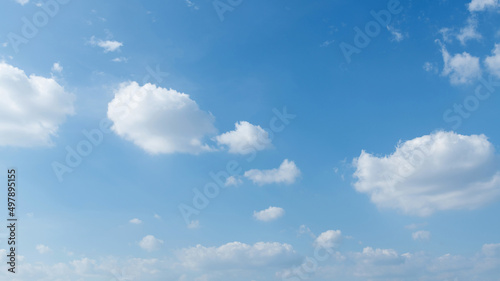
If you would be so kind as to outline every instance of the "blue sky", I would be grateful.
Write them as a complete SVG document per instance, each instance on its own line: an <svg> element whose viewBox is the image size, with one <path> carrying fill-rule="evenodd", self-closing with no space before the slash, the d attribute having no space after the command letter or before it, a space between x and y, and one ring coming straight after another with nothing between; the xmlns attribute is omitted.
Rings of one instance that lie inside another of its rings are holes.
<svg viewBox="0 0 500 281"><path fill-rule="evenodd" d="M496 223L500 209L500 173L498 115L500 83L500 3L496 0L438 1L297 1L199 0L145 1L7 0L2 3L0 22L0 165L4 171L14 166L18 171L18 273L6 272L7 231L0 231L1 280L113 280L117 281L294 280L498 280L500 264L500 229Z"/></svg>

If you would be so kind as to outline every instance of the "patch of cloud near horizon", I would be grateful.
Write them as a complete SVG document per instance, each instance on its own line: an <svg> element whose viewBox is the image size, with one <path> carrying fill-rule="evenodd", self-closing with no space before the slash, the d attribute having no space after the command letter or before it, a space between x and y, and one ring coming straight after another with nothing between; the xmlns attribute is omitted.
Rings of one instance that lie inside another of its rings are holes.
<svg viewBox="0 0 500 281"><path fill-rule="evenodd" d="M254 211L254 218L260 221L268 222L271 221L275 220L283 216L285 213L284 209L283 209L279 207L274 207L272 206L267 209L260 211Z"/></svg>
<svg viewBox="0 0 500 281"><path fill-rule="evenodd" d="M253 169L245 172L244 175L247 178L253 181L253 183L260 185L278 183L293 184L300 175L300 171L297 167L294 162L287 159L285 159L282 163L279 168L267 170L263 170Z"/></svg>
<svg viewBox="0 0 500 281"><path fill-rule="evenodd" d="M217 131L213 124L215 120L213 115L200 109L197 103L186 94L178 92L172 89L165 89L149 83L141 86L136 82L127 82L121 84L115 92L114 98L108 105L108 118L113 121L112 130L118 135L132 142L149 153L154 154L184 153L197 154L201 152L214 150L206 144L202 141L206 136L215 134Z"/></svg>
<svg viewBox="0 0 500 281"><path fill-rule="evenodd" d="M268 132L267 132L259 126L253 125L246 121L241 121L236 123L235 124L235 130L220 135L215 138L219 145L227 146L229 149L229 153L240 154L248 154L257 151L266 149L272 147Z"/></svg>
<svg viewBox="0 0 500 281"><path fill-rule="evenodd" d="M253 245L249 245L241 242L233 242L217 247L207 247L200 245L194 247L183 249L178 252L178 258L182 266L191 270L232 270L241 269L264 268L285 266L300 263L300 259L291 245L285 243L271 242L258 242Z"/></svg>
<svg viewBox="0 0 500 281"><path fill-rule="evenodd" d="M0 62L0 96L2 100L0 104L0 146L34 147L41 146L52 146L52 137L56 136L60 125L65 121L67 116L74 114L74 108L73 104L75 99L74 95L65 91L65 90L55 79L38 76L33 74L28 77L23 70L8 64L4 62Z"/></svg>
<svg viewBox="0 0 500 281"><path fill-rule="evenodd" d="M180 249L175 257L152 258L148 259L126 256L120 258L107 255L93 258L84 257L67 261L50 263L46 260L23 262L23 269L16 274L18 281L47 280L115 280L146 281L212 280L227 281L240 280L242 275L247 280L271 279L276 277L287 278L295 281L298 277L293 270L304 264L310 269L312 265L295 253L289 244L259 242L252 246L239 242L234 242L217 247L207 247L199 245L195 247ZM359 251L333 252L329 259L318 263L314 270L306 271L300 268L302 273L311 280L342 280L355 281L378 280L425 280L430 281L463 280L497 281L500 274L500 244L482 244L481 250L468 256L463 256L451 254L431 255L424 252L408 253L400 253L394 249L365 247ZM5 270L0 272L0 280L9 280L11 273ZM6 261L7 250L0 248L0 262ZM196 279L204 276L210 276L206 279ZM184 279L178 277L184 275Z"/></svg>
<svg viewBox="0 0 500 281"><path fill-rule="evenodd" d="M363 151L359 157L353 160L353 164L356 169L353 175L357 180L354 184L354 188L359 192L369 195L372 202L381 208L397 209L407 214L421 216L428 216L437 211L479 208L500 198L500 177L499 158L493 146L484 135L462 135L451 132L440 131L400 143L396 147L396 151L389 155L379 157Z"/></svg>

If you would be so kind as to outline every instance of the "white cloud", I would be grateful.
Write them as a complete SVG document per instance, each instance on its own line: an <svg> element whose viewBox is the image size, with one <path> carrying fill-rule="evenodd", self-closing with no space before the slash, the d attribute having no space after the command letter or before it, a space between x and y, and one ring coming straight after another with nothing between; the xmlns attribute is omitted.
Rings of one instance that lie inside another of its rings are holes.
<svg viewBox="0 0 500 281"><path fill-rule="evenodd" d="M63 71L63 67L61 66L59 62L55 62L57 63L54 63L52 67L52 71L55 72L59 73Z"/></svg>
<svg viewBox="0 0 500 281"><path fill-rule="evenodd" d="M220 135L215 138L219 145L225 145L229 147L229 152L236 154L247 154L266 149L272 147L268 132L267 132L259 126L253 125L246 121L243 121L235 123L235 130Z"/></svg>
<svg viewBox="0 0 500 281"><path fill-rule="evenodd" d="M335 42L335 40L328 40L324 41L321 45L320 43L320 47L327 47Z"/></svg>
<svg viewBox="0 0 500 281"><path fill-rule="evenodd" d="M15 0L16 2L22 5L24 5L28 3L29 3L30 0Z"/></svg>
<svg viewBox="0 0 500 281"><path fill-rule="evenodd" d="M449 254L438 256L431 256L425 252L407 253L399 253L393 249L384 249L365 247L361 252L333 253L327 261L319 263L314 267L310 264L306 267L284 270L276 275L290 280L301 279L301 275L307 277L311 280L345 280L354 281L377 280L423 280L432 281L455 280L472 280L497 281L500 273L500 244L487 244L483 246L482 251L467 257Z"/></svg>
<svg viewBox="0 0 500 281"><path fill-rule="evenodd" d="M467 21L468 22L466 26L460 30L459 35L458 33L457 38L461 43L463 45L465 45L467 41L472 40L478 40L482 38L481 34L478 33L477 29L478 23L476 19L472 17L469 17Z"/></svg>
<svg viewBox="0 0 500 281"><path fill-rule="evenodd" d="M190 222L187 227L190 229L196 229L200 227L200 222L198 220L194 220Z"/></svg>
<svg viewBox="0 0 500 281"><path fill-rule="evenodd" d="M168 153L190 153L194 154L212 150L207 144L203 144L203 138L209 134L215 134L216 130L213 124L215 118L210 113L200 110L196 102L186 94L148 84L140 86L134 81L121 84L115 95L114 99L108 104L108 118L114 122L112 130L120 136L132 142L151 154Z"/></svg>
<svg viewBox="0 0 500 281"><path fill-rule="evenodd" d="M71 94L66 92L62 86L57 83L54 79L33 75L27 76L24 71L5 63L0 63L0 96L2 101L0 104L0 145L9 146L31 147L36 146L48 146L52 145L51 137L57 135L58 128L65 120L67 115L74 114L73 104L75 97Z"/></svg>
<svg viewBox="0 0 500 281"><path fill-rule="evenodd" d="M412 232L412 236L413 240L429 240L431 236L431 233L428 231L417 231L413 233Z"/></svg>
<svg viewBox="0 0 500 281"><path fill-rule="evenodd" d="M355 281L378 280L424 280L428 281L463 280L497 281L500 274L500 244L484 244L479 251L468 256L449 254L434 256L424 252L408 253L399 253L393 249L384 249L369 247L363 249L341 253L320 251L321 258L328 253L327 259L320 259L312 253L309 259L304 259L295 253L289 244L259 242L252 246L239 242L234 242L218 247L210 247L198 246L179 250L175 257L145 259L132 257L120 258L109 256L96 257L92 259L85 257L67 262L57 262L51 265L44 260L31 263L27 261L23 262L23 269L16 274L16 280L23 281L42 280L103 280L158 281L214 280L221 281L248 280L270 280L276 277L281 277L287 280L338 280ZM5 270L0 272L0 280L9 280L11 274ZM7 251L0 248L0 262L5 262Z"/></svg>
<svg viewBox="0 0 500 281"><path fill-rule="evenodd" d="M444 63L443 75L450 77L450 83L455 84L464 84L469 83L478 78L481 74L480 62L478 57L471 56L469 53L465 52L451 56L443 45L442 48L442 52Z"/></svg>
<svg viewBox="0 0 500 281"><path fill-rule="evenodd" d="M469 209L474 209L485 205L499 198L500 194L500 173L498 157L493 146L484 135L461 135L451 132L437 132L400 143L393 154L382 157L378 157L363 151L359 157L352 162L356 170L353 176L358 179L354 184L356 191L370 195L371 201L379 207L397 209L412 215L426 216L440 210Z"/></svg>
<svg viewBox="0 0 500 281"><path fill-rule="evenodd" d="M310 230L310 228L304 225L300 225L298 233L299 235L308 234L311 238L316 239L316 235Z"/></svg>
<svg viewBox="0 0 500 281"><path fill-rule="evenodd" d="M154 214L154 218L157 218L155 219L161 220L161 216L157 214Z"/></svg>
<svg viewBox="0 0 500 281"><path fill-rule="evenodd" d="M391 26L387 26L387 30L391 33L393 37L392 40L393 41L399 42L403 40L405 37L400 31Z"/></svg>
<svg viewBox="0 0 500 281"><path fill-rule="evenodd" d="M437 73L437 69L436 65L430 62L425 62L423 66L423 69L428 72Z"/></svg>
<svg viewBox="0 0 500 281"><path fill-rule="evenodd" d="M127 58L123 57L118 57L111 60L114 62L127 62L128 60Z"/></svg>
<svg viewBox="0 0 500 281"><path fill-rule="evenodd" d="M226 179L225 186L237 186L243 183L243 181L239 178L235 176L231 176Z"/></svg>
<svg viewBox="0 0 500 281"><path fill-rule="evenodd" d="M339 246L342 240L342 234L340 230L329 230L322 233L315 239L314 244L315 247L330 249L335 248Z"/></svg>
<svg viewBox="0 0 500 281"><path fill-rule="evenodd" d="M245 172L244 176L251 180L255 183L259 185L269 184L276 183L281 183L290 184L295 182L300 175L300 171L297 167L294 162L287 159L285 159L282 163L279 168L275 169L267 170L263 170L253 169Z"/></svg>
<svg viewBox="0 0 500 281"><path fill-rule="evenodd" d="M108 40L104 40L98 39L97 40L95 36L92 36L89 42L92 46L97 46L103 48L105 53L118 51L123 45L123 43L118 41Z"/></svg>
<svg viewBox="0 0 500 281"><path fill-rule="evenodd" d="M451 37L452 30L449 28L444 27L446 28L440 28L439 32L442 36L443 41L447 43L453 42L452 41L450 37Z"/></svg>
<svg viewBox="0 0 500 281"><path fill-rule="evenodd" d="M468 7L470 12L474 12L483 11L487 9L490 9L499 7L499 1L497 0L473 0L469 3Z"/></svg>
<svg viewBox="0 0 500 281"><path fill-rule="evenodd" d="M489 72L498 77L500 77L500 44L495 44L495 48L492 52L492 56L488 56L485 60L485 63Z"/></svg>
<svg viewBox="0 0 500 281"><path fill-rule="evenodd" d="M190 7L196 10L200 9L199 8L195 3L190 0L185 0L186 3L188 7Z"/></svg>
<svg viewBox="0 0 500 281"><path fill-rule="evenodd" d="M142 222L140 219L136 218L132 219L129 221L129 222L133 224L141 224Z"/></svg>
<svg viewBox="0 0 500 281"><path fill-rule="evenodd" d="M254 211L253 215L255 219L266 222L272 221L277 219L283 216L285 213L284 209L277 207L270 206L269 208L261 211Z"/></svg>
<svg viewBox="0 0 500 281"><path fill-rule="evenodd" d="M41 244L40 244L36 246L36 250L41 254L45 254L51 252L51 250L48 246Z"/></svg>
<svg viewBox="0 0 500 281"><path fill-rule="evenodd" d="M143 249L150 252L157 250L161 247L164 242L164 241L161 240L156 238L152 235L147 235L139 242L139 246Z"/></svg>
<svg viewBox="0 0 500 281"><path fill-rule="evenodd" d="M201 245L194 247L181 250L178 254L178 257L184 267L191 270L209 269L210 270L229 270L255 268L262 268L293 264L298 261L297 256L291 245L274 242L260 242L250 245L239 242L233 242L217 247L205 247Z"/></svg>

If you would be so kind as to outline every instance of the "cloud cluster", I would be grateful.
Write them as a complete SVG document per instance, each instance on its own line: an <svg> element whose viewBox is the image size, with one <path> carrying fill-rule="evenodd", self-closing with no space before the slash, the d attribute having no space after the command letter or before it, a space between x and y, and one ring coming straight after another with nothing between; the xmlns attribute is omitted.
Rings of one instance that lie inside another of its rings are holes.
<svg viewBox="0 0 500 281"><path fill-rule="evenodd" d="M380 207L397 209L412 215L426 216L441 210L464 209L472 209L480 207L500 198L500 171L498 157L493 146L484 135L462 135L451 132L444 132L440 131L398 144L394 153L388 156L378 157L364 151L353 163L356 169L354 176L357 180L353 185L358 192L369 194L372 202Z"/></svg>
<svg viewBox="0 0 500 281"><path fill-rule="evenodd" d="M35 75L27 76L24 71L1 61L0 66L0 96L2 101L0 104L0 146L16 146L23 147L48 146L52 144L51 138L57 135L59 127L65 120L68 115L74 114L74 109L73 105L75 98L73 94L67 92L56 80Z"/></svg>
<svg viewBox="0 0 500 281"><path fill-rule="evenodd" d="M183 267L193 270L223 270L221 269L230 270L256 268L278 267L295 263L298 261L298 257L291 245L274 242L260 242L250 245L239 242L232 242L218 247L207 247L200 245L182 250L178 253L178 257Z"/></svg>

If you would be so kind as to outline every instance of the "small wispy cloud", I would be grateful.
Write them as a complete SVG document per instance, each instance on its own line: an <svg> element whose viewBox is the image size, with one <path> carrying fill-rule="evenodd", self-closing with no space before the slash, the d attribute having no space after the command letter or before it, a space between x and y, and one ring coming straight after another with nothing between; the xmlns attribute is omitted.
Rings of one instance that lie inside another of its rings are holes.
<svg viewBox="0 0 500 281"><path fill-rule="evenodd" d="M89 41L89 43L90 45L99 47L103 48L105 53L118 51L123 45L123 43L118 41L108 40L104 40L98 39L94 36L93 35Z"/></svg>
<svg viewBox="0 0 500 281"><path fill-rule="evenodd" d="M195 3L189 0L185 0L186 3L188 7L192 8L196 10L200 9L199 8Z"/></svg>
<svg viewBox="0 0 500 281"><path fill-rule="evenodd" d="M398 30L391 26L387 26L387 29L393 36L394 37L390 40L393 41L399 42L403 40L404 40L405 36L402 32Z"/></svg>

